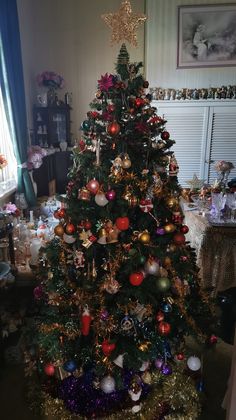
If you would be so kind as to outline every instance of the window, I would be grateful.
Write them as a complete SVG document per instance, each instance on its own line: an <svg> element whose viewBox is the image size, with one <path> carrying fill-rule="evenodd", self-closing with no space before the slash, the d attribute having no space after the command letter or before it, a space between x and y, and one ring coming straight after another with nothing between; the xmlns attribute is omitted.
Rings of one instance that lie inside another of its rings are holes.
<svg viewBox="0 0 236 420"><path fill-rule="evenodd" d="M2 198L8 193L9 193L16 188L17 170L17 164L15 156L13 150L13 146L7 119L6 117L3 100L1 89L0 90L0 154L4 156L7 162L7 164L4 168L0 169L0 198Z"/></svg>

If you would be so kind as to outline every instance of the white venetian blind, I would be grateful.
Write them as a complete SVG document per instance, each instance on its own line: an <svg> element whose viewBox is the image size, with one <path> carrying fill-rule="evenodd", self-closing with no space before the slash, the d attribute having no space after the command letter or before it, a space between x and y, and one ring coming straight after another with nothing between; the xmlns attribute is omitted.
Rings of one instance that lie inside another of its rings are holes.
<svg viewBox="0 0 236 420"><path fill-rule="evenodd" d="M191 180L195 174L201 179L203 175L204 157L204 140L206 136L205 121L207 117L207 109L204 107L194 107L189 104L189 107L183 106L179 103L174 106L163 106L158 103L158 115L163 116L167 120L166 127L170 134L170 138L176 141L172 149L174 152L179 165L179 172L178 176L179 182L183 187L187 187L186 181Z"/></svg>
<svg viewBox="0 0 236 420"><path fill-rule="evenodd" d="M220 107L212 107L211 112L210 118L212 118L212 129L211 133L210 154L209 177L208 181L211 185L217 177L217 174L214 168L215 162L222 160L229 161L233 163L235 167L230 173L229 180L236 177L236 107L225 108L224 106Z"/></svg>

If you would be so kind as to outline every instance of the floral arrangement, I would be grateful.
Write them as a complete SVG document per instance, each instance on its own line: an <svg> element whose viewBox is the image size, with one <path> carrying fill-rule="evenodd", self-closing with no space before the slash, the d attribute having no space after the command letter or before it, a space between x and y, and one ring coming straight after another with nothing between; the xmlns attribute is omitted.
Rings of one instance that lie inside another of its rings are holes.
<svg viewBox="0 0 236 420"><path fill-rule="evenodd" d="M2 169L7 166L8 163L4 155L2 154L0 154L0 169Z"/></svg>
<svg viewBox="0 0 236 420"><path fill-rule="evenodd" d="M4 212L10 214L11 214L16 217L19 217L21 213L20 211L16 206L16 205L10 202L6 204L3 207Z"/></svg>
<svg viewBox="0 0 236 420"><path fill-rule="evenodd" d="M214 167L217 172L219 172L223 173L231 171L234 167L233 163L227 161L221 160L215 163Z"/></svg>
<svg viewBox="0 0 236 420"><path fill-rule="evenodd" d="M27 166L28 170L37 169L42 165L43 161L42 162L43 157L47 155L47 151L39 146L31 146L28 150L28 157Z"/></svg>
<svg viewBox="0 0 236 420"><path fill-rule="evenodd" d="M52 71L44 71L44 72L38 75L37 78L37 82L39 86L43 86L56 89L60 89L64 87L65 83L63 77L56 73Z"/></svg>

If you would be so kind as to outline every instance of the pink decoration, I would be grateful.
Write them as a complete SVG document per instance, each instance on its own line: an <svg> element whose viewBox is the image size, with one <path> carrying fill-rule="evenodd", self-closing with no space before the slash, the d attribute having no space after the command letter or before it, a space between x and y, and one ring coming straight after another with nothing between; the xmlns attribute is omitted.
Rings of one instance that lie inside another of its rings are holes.
<svg viewBox="0 0 236 420"><path fill-rule="evenodd" d="M114 84L113 81L113 75L106 73L103 77L102 75L100 80L98 80L98 86L101 91L108 91L111 86L112 88Z"/></svg>

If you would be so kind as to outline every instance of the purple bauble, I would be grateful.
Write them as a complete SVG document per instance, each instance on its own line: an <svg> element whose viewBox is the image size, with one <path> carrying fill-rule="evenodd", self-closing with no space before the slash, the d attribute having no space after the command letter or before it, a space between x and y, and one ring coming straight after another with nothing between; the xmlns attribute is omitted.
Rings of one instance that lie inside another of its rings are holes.
<svg viewBox="0 0 236 420"><path fill-rule="evenodd" d="M38 286L34 288L33 293L34 297L36 300L40 300L41 299L43 294L43 290L42 286Z"/></svg>
<svg viewBox="0 0 236 420"><path fill-rule="evenodd" d="M165 362L161 359L160 358L156 359L154 363L155 363L155 367L160 370L162 367L164 363Z"/></svg>
<svg viewBox="0 0 236 420"><path fill-rule="evenodd" d="M116 196L116 192L114 190L110 190L108 191L107 191L105 195L108 201L112 201L114 200Z"/></svg>
<svg viewBox="0 0 236 420"><path fill-rule="evenodd" d="M165 365L164 363L161 369L161 372L165 375L170 375L172 373L172 369L171 366L165 363Z"/></svg>
<svg viewBox="0 0 236 420"><path fill-rule="evenodd" d="M107 310L105 309L103 309L100 315L100 319L104 321L108 318L109 314Z"/></svg>
<svg viewBox="0 0 236 420"><path fill-rule="evenodd" d="M165 229L161 227L158 227L156 231L156 234L161 236L165 234Z"/></svg>

